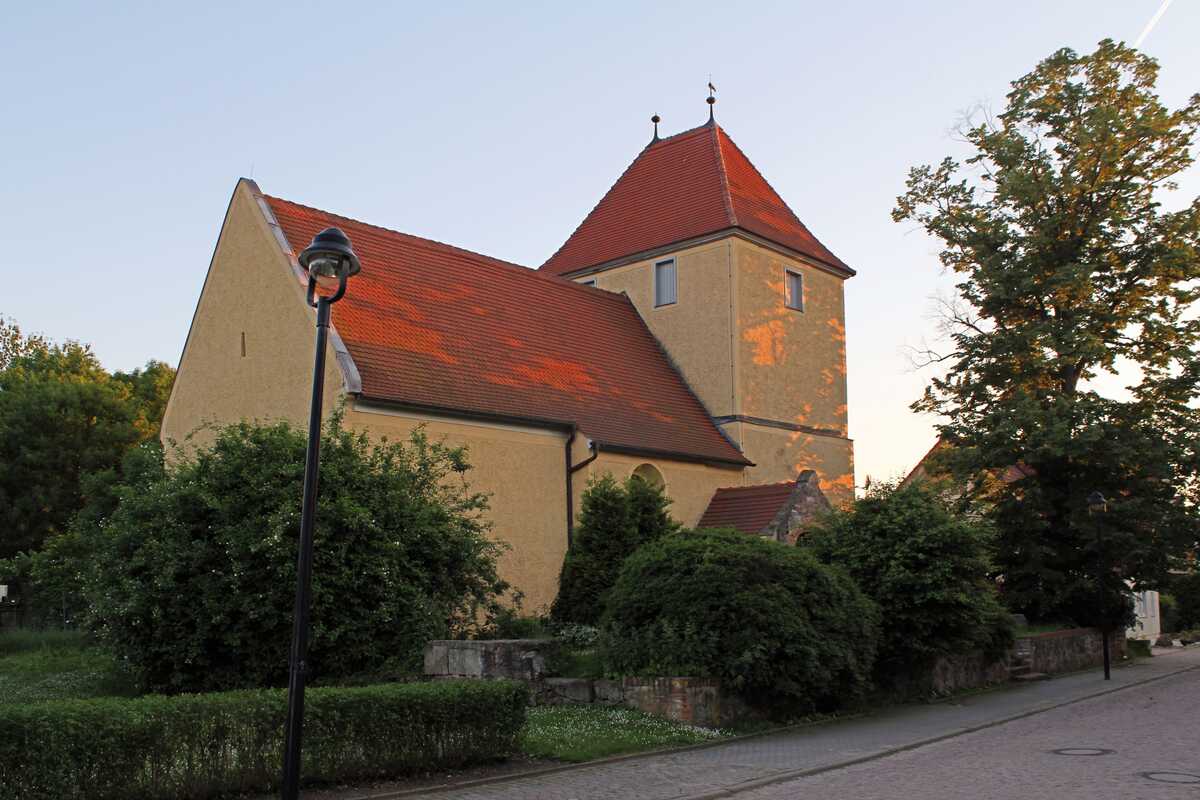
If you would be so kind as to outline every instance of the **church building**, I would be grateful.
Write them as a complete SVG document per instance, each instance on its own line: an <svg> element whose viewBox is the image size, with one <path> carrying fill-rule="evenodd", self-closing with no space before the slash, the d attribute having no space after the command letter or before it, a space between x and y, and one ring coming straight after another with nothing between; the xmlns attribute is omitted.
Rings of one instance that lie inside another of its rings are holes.
<svg viewBox="0 0 1200 800"><path fill-rule="evenodd" d="M855 273L808 230L712 117L705 125L663 139L656 134L558 250L537 270L271 196L247 178L236 183L186 341L163 424L163 442L206 442L205 424L285 418L305 425L312 377L314 313L304 300L307 277L296 259L318 231L335 226L347 233L363 267L334 308L325 375L325 410L344 405L347 426L398 441L422 424L430 437L469 448L471 487L490 494L491 535L511 545L500 561L501 575L524 594L526 611L542 611L552 602L572 525L589 478L608 472L621 480L634 473L662 486L673 502L672 514L686 526L713 520L753 533L786 537L793 504L822 493L835 504L853 497L853 445L848 436L843 282Z"/></svg>

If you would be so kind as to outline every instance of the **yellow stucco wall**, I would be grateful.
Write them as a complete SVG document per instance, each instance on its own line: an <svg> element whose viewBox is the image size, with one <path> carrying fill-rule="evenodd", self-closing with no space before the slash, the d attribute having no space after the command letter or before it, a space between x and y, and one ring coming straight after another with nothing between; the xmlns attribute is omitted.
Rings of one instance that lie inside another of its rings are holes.
<svg viewBox="0 0 1200 800"><path fill-rule="evenodd" d="M164 442L173 440L186 447L185 439L194 432L193 445L208 442L212 436L200 427L207 423L230 423L245 419L287 419L307 425L315 345L315 313L305 304L303 288L256 202L252 185L242 180L236 187L198 304L163 420L162 435ZM344 390L342 378L331 346L326 352L325 409L332 409ZM337 307L332 310L336 328Z"/></svg>
<svg viewBox="0 0 1200 800"><path fill-rule="evenodd" d="M652 332L660 341L692 389L711 414L717 416L738 413L735 407L733 360L736 348L731 333L732 276L730 270L731 241L727 239L682 250L655 258L612 268L594 275L584 276L578 280L595 280L598 288L627 294ZM676 261L677 303L654 308L653 263L673 257Z"/></svg>
<svg viewBox="0 0 1200 800"><path fill-rule="evenodd" d="M686 526L694 526L699 520L717 488L742 485L743 479L743 469L736 467L725 468L696 463L674 461L605 452L601 449L600 456L582 472L587 476L576 483L585 486L589 478L609 473L619 480L625 480L640 466L648 463L657 469L663 478L666 492L672 501L670 512L675 519Z"/></svg>
<svg viewBox="0 0 1200 800"><path fill-rule="evenodd" d="M742 414L832 430L845 436L847 429L847 402L843 279L750 242L736 240L734 247L738 275L739 307L740 389ZM797 271L804 277L804 311L799 311L786 307L784 289L785 269Z"/></svg>
<svg viewBox="0 0 1200 800"><path fill-rule="evenodd" d="M849 440L740 422L742 436L748 451L754 453L755 466L746 470L746 484L771 483L794 479L804 469L813 469L818 473L822 490L833 504L839 504L853 499L853 445Z"/></svg>
<svg viewBox="0 0 1200 800"><path fill-rule="evenodd" d="M738 276L739 344L738 371L741 414L750 419L739 423L739 440L756 466L748 471L749 484L793 479L801 469L815 469L831 501L850 499L853 493L853 447L848 435L843 278L752 242L737 240L733 246ZM785 274L789 269L803 276L804 300L802 311L786 307ZM754 418L817 429L820 433L803 430L785 430L752 422Z"/></svg>
<svg viewBox="0 0 1200 800"><path fill-rule="evenodd" d="M546 611L556 595L558 578L566 548L565 432L465 421L385 410L351 403L346 418L348 426L366 431L373 437L386 437L394 441L406 439L416 426L423 423L428 436L452 446L467 446L472 467L465 478L473 490L490 494L487 518L492 525L491 536L511 546L498 560L501 576L524 594L523 609L527 612Z"/></svg>

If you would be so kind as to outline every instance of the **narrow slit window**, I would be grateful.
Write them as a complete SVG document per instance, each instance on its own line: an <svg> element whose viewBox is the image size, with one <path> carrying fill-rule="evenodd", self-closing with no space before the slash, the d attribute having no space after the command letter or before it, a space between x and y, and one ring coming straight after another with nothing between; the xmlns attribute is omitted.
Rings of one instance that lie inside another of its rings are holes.
<svg viewBox="0 0 1200 800"><path fill-rule="evenodd" d="M580 285L596 287L596 279L591 279L583 280L578 283L582 284Z"/></svg>
<svg viewBox="0 0 1200 800"><path fill-rule="evenodd" d="M803 277L800 273L790 270L785 270L785 284L786 306L792 309L802 311L804 310Z"/></svg>
<svg viewBox="0 0 1200 800"><path fill-rule="evenodd" d="M655 263L654 271L655 306L658 307L675 304L677 300L676 267L674 259L670 259Z"/></svg>

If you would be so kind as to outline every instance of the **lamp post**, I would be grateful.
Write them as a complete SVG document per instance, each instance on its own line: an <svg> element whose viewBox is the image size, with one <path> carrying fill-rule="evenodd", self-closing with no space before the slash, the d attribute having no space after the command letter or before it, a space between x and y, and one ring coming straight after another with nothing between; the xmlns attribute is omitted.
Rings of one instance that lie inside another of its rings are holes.
<svg viewBox="0 0 1200 800"><path fill-rule="evenodd" d="M316 346L305 470L298 556L293 635L289 663L288 701L281 796L283 800L297 800L300 775L301 749L311 596L311 584L314 516L317 492L326 346L332 305L344 295L348 278L360 271L360 264L346 235L339 228L328 228L317 234L297 259L308 275L307 303L316 310ZM317 285L337 288L331 296L317 294Z"/></svg>
<svg viewBox="0 0 1200 800"><path fill-rule="evenodd" d="M1097 522L1096 529L1097 561L1097 576L1100 600L1098 607L1101 619L1101 625L1103 656L1104 680L1110 680L1109 624L1106 615L1106 607L1108 600L1106 589L1106 565L1102 552L1104 540L1103 536L1102 525ZM1099 491L1092 491L1087 498L1088 513L1090 517L1107 512L1107 500Z"/></svg>

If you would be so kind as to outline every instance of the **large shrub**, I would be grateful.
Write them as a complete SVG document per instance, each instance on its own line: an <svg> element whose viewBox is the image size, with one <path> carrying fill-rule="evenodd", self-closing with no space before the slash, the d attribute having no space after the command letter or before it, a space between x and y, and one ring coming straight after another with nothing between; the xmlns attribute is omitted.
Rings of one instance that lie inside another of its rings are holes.
<svg viewBox="0 0 1200 800"><path fill-rule="evenodd" d="M84 581L92 627L152 690L168 692L263 687L285 683L293 613L296 557L306 435L284 422L262 427L244 423L218 430L214 443L179 464L139 470L135 482L117 488L115 509L96 527L93 564ZM473 619L478 603L490 603L501 588L493 563L497 547L485 536L484 498L469 492L459 474L467 469L464 452L429 441L419 429L407 443L371 444L364 435L343 430L335 417L323 433L319 500L316 514L310 671L321 680L382 668L415 667L424 641L446 636L452 623Z"/></svg>
<svg viewBox="0 0 1200 800"><path fill-rule="evenodd" d="M988 578L989 531L983 523L952 511L934 486L918 482L904 487L882 486L849 507L826 516L799 542L823 561L844 568L883 611L883 629L877 669L881 677L914 675L927 667L940 655L983 649L995 657L1011 642L1011 619L996 597L995 585Z"/></svg>
<svg viewBox="0 0 1200 800"><path fill-rule="evenodd" d="M841 570L823 565L807 551L731 531L680 532L643 546L627 559L608 598L602 625L601 647L606 669L615 674L716 677L748 699L770 705L782 712L830 708L858 696L867 688L876 647L878 611Z"/></svg>
<svg viewBox="0 0 1200 800"><path fill-rule="evenodd" d="M618 483L609 473L591 481L583 496L579 522L560 574L559 591L551 610L551 616L557 622L596 625L602 615L605 597L615 582L623 561L641 545L658 539L680 527L668 514L670 501L661 489L634 475L623 484Z"/></svg>
<svg viewBox="0 0 1200 800"><path fill-rule="evenodd" d="M225 794L268 791L279 783L287 696L283 690L254 690L211 694L59 701L38 704L0 705L0 784L6 797L40 800L187 800ZM513 752L525 717L529 689L523 684L506 681L442 682L310 689L306 696L302 775L306 781L328 782L389 776L411 771L454 767L501 758Z"/></svg>

